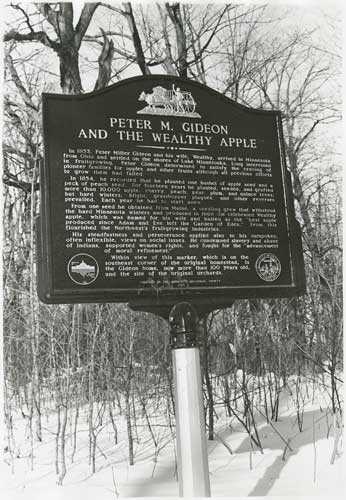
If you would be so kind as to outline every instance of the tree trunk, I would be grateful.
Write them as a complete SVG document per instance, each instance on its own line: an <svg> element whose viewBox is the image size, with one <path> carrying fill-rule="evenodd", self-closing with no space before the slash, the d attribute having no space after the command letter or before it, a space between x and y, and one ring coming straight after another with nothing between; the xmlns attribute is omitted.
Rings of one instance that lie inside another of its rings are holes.
<svg viewBox="0 0 346 500"><path fill-rule="evenodd" d="M30 298L31 320L31 336L32 358L32 386L31 403L33 406L33 414L35 417L35 426L36 438L42 442L41 409L40 376L39 361L39 350L40 338L38 305L35 290L36 279L35 272L34 246L35 230L36 196L34 187L36 181L37 159L35 159L35 166L32 175L31 203L30 212L30 277Z"/></svg>
<svg viewBox="0 0 346 500"><path fill-rule="evenodd" d="M125 411L126 417L127 431L128 439L129 461L129 465L134 465L134 461L133 442L133 438L131 420L131 410L130 399L130 395L131 394L127 393L125 399Z"/></svg>
<svg viewBox="0 0 346 500"><path fill-rule="evenodd" d="M108 39L105 34L103 30L101 30L103 35L103 39L104 39L102 51L98 59L99 69L98 77L93 91L101 89L107 86L110 80L111 76L111 66L113 58L114 52L114 45L113 41Z"/></svg>
<svg viewBox="0 0 346 500"><path fill-rule="evenodd" d="M63 404L62 419L60 430L60 459L61 467L59 473L58 481L58 485L62 485L65 476L67 471L66 466L66 455L65 451L66 431L67 419L68 409L67 405L68 397L66 397L66 402L67 403Z"/></svg>
<svg viewBox="0 0 346 500"><path fill-rule="evenodd" d="M184 29L184 25L182 17L179 3L175 3L171 5L166 2L166 8L171 21L173 25L175 30L177 51L178 55L178 68L179 76L182 77L187 78L187 52L186 35Z"/></svg>
<svg viewBox="0 0 346 500"><path fill-rule="evenodd" d="M140 68L143 75L149 75L150 71L146 63L145 57L135 19L134 18L132 7L130 1L123 4L124 11L123 12L127 21L131 34L136 55L136 61Z"/></svg>
<svg viewBox="0 0 346 500"><path fill-rule="evenodd" d="M298 168L298 160L292 144L287 144L287 153L289 165L293 178L293 185L294 193L298 201L301 215L304 222L306 232L308 236L308 242L312 257L313 265L314 269L318 271L319 269L319 247L316 232L313 226L305 197L302 186ZM289 137L292 137L294 131L288 130Z"/></svg>
<svg viewBox="0 0 346 500"><path fill-rule="evenodd" d="M68 47L62 47L58 54L59 55L60 69L60 82L62 90L64 94L79 94L83 92L79 69L79 57L78 50L72 45Z"/></svg>

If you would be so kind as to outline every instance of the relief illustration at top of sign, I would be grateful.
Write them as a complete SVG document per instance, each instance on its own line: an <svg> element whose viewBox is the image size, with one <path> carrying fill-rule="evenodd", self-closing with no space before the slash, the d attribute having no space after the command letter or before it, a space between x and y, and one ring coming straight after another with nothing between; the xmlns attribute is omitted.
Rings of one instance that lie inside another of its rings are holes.
<svg viewBox="0 0 346 500"><path fill-rule="evenodd" d="M192 96L191 92L182 90L173 84L171 89L166 89L160 85L153 88L151 93L142 92L137 100L146 102L148 106L136 112L139 114L165 115L199 118L202 117L195 111L196 107L196 102Z"/></svg>

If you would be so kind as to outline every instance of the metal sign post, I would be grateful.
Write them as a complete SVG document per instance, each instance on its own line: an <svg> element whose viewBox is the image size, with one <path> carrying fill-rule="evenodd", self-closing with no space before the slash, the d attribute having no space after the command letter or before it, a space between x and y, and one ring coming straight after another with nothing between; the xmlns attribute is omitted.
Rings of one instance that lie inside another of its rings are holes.
<svg viewBox="0 0 346 500"><path fill-rule="evenodd" d="M188 302L181 302L174 306L169 315L169 320L171 331L171 340L175 393L176 427L177 455L178 464L179 496L184 497L210 497L210 488L204 415L199 349L196 345L197 314L194 308Z"/></svg>

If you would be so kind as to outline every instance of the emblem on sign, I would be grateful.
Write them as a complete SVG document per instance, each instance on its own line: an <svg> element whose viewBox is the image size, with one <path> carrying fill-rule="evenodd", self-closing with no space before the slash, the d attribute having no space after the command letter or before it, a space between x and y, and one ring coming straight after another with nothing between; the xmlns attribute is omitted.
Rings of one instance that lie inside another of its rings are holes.
<svg viewBox="0 0 346 500"><path fill-rule="evenodd" d="M95 258L85 253L81 253L72 257L68 262L67 271L70 278L73 282L79 285L88 285L94 282L98 275L99 271L99 267L97 262Z"/></svg>
<svg viewBox="0 0 346 500"><path fill-rule="evenodd" d="M137 114L145 114L179 116L199 118L202 117L195 111L196 107L196 102L191 93L191 92L182 90L173 83L171 89L167 89L161 86L157 86L153 88L151 93L142 92L137 100L144 101L148 104L146 107L138 111Z"/></svg>
<svg viewBox="0 0 346 500"><path fill-rule="evenodd" d="M263 280L269 282L275 281L279 276L281 272L281 264L279 260L276 255L270 253L266 253L259 256L256 261L255 266L256 271L259 277Z"/></svg>

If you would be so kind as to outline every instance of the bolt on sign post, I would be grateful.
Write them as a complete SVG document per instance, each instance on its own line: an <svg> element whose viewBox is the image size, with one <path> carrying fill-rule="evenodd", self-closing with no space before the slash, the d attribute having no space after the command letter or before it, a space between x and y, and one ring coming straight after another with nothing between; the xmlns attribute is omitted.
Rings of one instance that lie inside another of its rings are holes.
<svg viewBox="0 0 346 500"><path fill-rule="evenodd" d="M152 75L128 79L102 90L82 95L43 94L43 121L45 160L41 170L41 212L37 225L38 271L38 295L43 302L51 303L128 302L133 309L153 312L168 319L174 317L178 303L183 309L181 324L170 319L172 336L174 367L178 366L184 352L195 381L199 385L197 347L181 341L189 337L195 328L186 329L186 311L180 303L187 303L200 317L217 308L229 307L235 299L289 297L304 294L305 280L300 227L295 218L291 180L285 162L283 137L280 112L251 109L234 102L202 84L172 76ZM202 436L198 411L193 417ZM208 495L209 481L204 483L204 496ZM195 460L191 461L189 470L192 478ZM203 462L199 467L206 474L207 468Z"/></svg>

